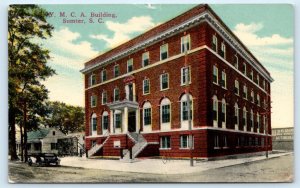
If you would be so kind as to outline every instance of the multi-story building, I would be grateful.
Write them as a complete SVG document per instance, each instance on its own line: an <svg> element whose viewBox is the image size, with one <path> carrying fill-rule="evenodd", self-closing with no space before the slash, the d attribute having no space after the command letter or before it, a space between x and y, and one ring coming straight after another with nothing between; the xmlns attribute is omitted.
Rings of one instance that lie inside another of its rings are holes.
<svg viewBox="0 0 300 188"><path fill-rule="evenodd" d="M191 156L207 158L228 155L257 152L272 148L271 140L270 93L270 84L273 80L267 70L221 20L208 5L198 5L190 10L85 63L85 68L81 71L85 77L85 91L86 145L89 155L120 156L120 148L127 149L132 148L133 157L170 155L174 157L187 157ZM192 134L192 152L189 148L189 134ZM189 125L189 119L191 119L191 131Z"/></svg>

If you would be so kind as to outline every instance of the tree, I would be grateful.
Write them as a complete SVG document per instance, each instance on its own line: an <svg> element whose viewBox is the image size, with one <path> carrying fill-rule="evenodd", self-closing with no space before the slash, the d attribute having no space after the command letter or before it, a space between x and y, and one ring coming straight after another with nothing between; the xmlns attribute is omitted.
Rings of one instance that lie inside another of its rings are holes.
<svg viewBox="0 0 300 188"><path fill-rule="evenodd" d="M8 18L8 41L9 81L8 85L9 89L9 150L12 160L17 159L16 151L15 128L16 123L22 124L24 129L24 144L26 147L26 142L27 138L26 133L27 128L31 128L37 125L39 117L45 116L45 101L48 97L48 91L41 82L56 72L47 65L47 62L50 58L49 51L36 44L34 41L44 39L51 37L51 31L53 30L53 26L46 22L47 12L45 10L36 5L12 5L9 7ZM27 150L25 146L25 160Z"/></svg>
<svg viewBox="0 0 300 188"><path fill-rule="evenodd" d="M47 119L45 120L44 124L50 127L54 127L57 128L66 134L70 132L80 132L84 130L84 110L82 107L69 105L66 104L61 102L49 102L47 106L48 106L49 115Z"/></svg>

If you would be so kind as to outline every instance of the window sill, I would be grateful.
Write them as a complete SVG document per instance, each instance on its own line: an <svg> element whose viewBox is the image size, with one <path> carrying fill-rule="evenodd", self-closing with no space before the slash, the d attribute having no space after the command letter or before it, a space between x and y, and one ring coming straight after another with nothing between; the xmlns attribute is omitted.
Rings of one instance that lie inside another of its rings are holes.
<svg viewBox="0 0 300 188"><path fill-rule="evenodd" d="M166 89L160 89L160 91L165 91L170 89L168 88L164 88Z"/></svg>
<svg viewBox="0 0 300 188"><path fill-rule="evenodd" d="M147 93L143 93L144 96L151 94L149 93L151 92Z"/></svg>
<svg viewBox="0 0 300 188"><path fill-rule="evenodd" d="M159 148L159 150L171 150L171 148Z"/></svg>
<svg viewBox="0 0 300 188"><path fill-rule="evenodd" d="M191 80L188 84L184 83L181 83L180 87L181 86L186 86L191 84L192 83Z"/></svg>
<svg viewBox="0 0 300 188"><path fill-rule="evenodd" d="M182 147L178 148L181 150L190 150L189 146L188 148L180 148ZM191 148L194 149L194 148L195 147Z"/></svg>
<svg viewBox="0 0 300 188"><path fill-rule="evenodd" d="M221 147L214 147L214 149L221 149Z"/></svg>
<svg viewBox="0 0 300 188"><path fill-rule="evenodd" d="M219 84L215 82L213 82L213 84L219 86Z"/></svg>
<svg viewBox="0 0 300 188"><path fill-rule="evenodd" d="M224 147L221 149L229 149L229 147Z"/></svg>
<svg viewBox="0 0 300 188"><path fill-rule="evenodd" d="M228 90L227 87L223 87L223 86L221 87L225 90Z"/></svg>
<svg viewBox="0 0 300 188"><path fill-rule="evenodd" d="M239 94L235 93L236 96L241 96Z"/></svg>

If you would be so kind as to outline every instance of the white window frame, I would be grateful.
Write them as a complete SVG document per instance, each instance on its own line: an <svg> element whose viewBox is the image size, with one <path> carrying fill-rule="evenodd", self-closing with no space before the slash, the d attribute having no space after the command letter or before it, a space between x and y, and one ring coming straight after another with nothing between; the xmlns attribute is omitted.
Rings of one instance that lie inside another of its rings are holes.
<svg viewBox="0 0 300 188"><path fill-rule="evenodd" d="M219 149L220 147L219 139L219 135L214 135L214 149Z"/></svg>
<svg viewBox="0 0 300 188"><path fill-rule="evenodd" d="M251 94L251 99L252 97L251 102L254 103L255 99L254 91L252 89Z"/></svg>
<svg viewBox="0 0 300 188"><path fill-rule="evenodd" d="M235 55L234 63L234 67L238 70L239 66L239 59L237 55Z"/></svg>
<svg viewBox="0 0 300 188"><path fill-rule="evenodd" d="M92 95L91 97L90 106L93 108L97 106L97 96L96 95ZM93 104L94 103L96 104Z"/></svg>
<svg viewBox="0 0 300 188"><path fill-rule="evenodd" d="M120 92L119 88L115 88L114 91L114 98L113 96L114 102L115 102L120 100ZM116 90L118 90L119 94L118 92L119 98L118 96L119 99L117 101L116 98Z"/></svg>
<svg viewBox="0 0 300 188"><path fill-rule="evenodd" d="M224 81L224 86L221 87L225 89L227 88L227 79L226 72L224 71L222 71L222 81Z"/></svg>
<svg viewBox="0 0 300 188"><path fill-rule="evenodd" d="M144 52L142 55L142 67L148 66L150 64L150 60L149 51L148 52ZM145 62L143 62L147 59L148 59L148 65L145 65ZM147 58L145 58L146 56Z"/></svg>
<svg viewBox="0 0 300 188"><path fill-rule="evenodd" d="M237 93L234 93L239 96L240 93L239 92L240 88L239 90L239 81L237 80L235 80L235 88L237 88Z"/></svg>
<svg viewBox="0 0 300 188"><path fill-rule="evenodd" d="M246 75L247 75L247 67L245 61L243 64L243 74Z"/></svg>
<svg viewBox="0 0 300 188"><path fill-rule="evenodd" d="M160 48L160 61L162 61L163 60L162 57L162 53L165 51L161 51L165 48L163 47L166 47L167 56L164 60L167 59L169 58L168 47L168 43L161 45Z"/></svg>
<svg viewBox="0 0 300 188"><path fill-rule="evenodd" d="M120 70L119 65L115 65L114 68L114 76L115 78L119 76L120 76ZM116 68L118 68L118 75L116 75Z"/></svg>
<svg viewBox="0 0 300 188"><path fill-rule="evenodd" d="M260 100L260 96L261 95L257 94L257 106L260 106L261 101Z"/></svg>
<svg viewBox="0 0 300 188"><path fill-rule="evenodd" d="M191 48L191 41L190 34L186 35L181 37L181 53L184 53L190 50ZM186 45L185 47L186 42L188 45L188 49L185 49Z"/></svg>
<svg viewBox="0 0 300 188"><path fill-rule="evenodd" d="M171 149L171 136L161 136L160 139L160 149L168 149L166 150ZM165 143L165 144L162 143L166 141L169 140L169 146L170 147L167 146L168 144Z"/></svg>
<svg viewBox="0 0 300 188"><path fill-rule="evenodd" d="M213 65L213 83L217 84L218 86L218 79L219 81L218 74L218 69L216 65ZM214 80L214 76L216 76L216 83Z"/></svg>
<svg viewBox="0 0 300 188"><path fill-rule="evenodd" d="M218 127L218 119L219 121L218 115L219 117L218 111L218 107L219 109L218 104L218 99L216 95L214 95L212 99L213 99L213 112L214 110L216 114L216 118L215 120L213 116L213 127Z"/></svg>
<svg viewBox="0 0 300 188"><path fill-rule="evenodd" d="M248 97L248 89L246 85L244 83L243 88L243 93L245 93L245 95L244 99L246 99L247 101Z"/></svg>
<svg viewBox="0 0 300 188"><path fill-rule="evenodd" d="M147 78L143 80L143 95L147 95L150 94L150 80L151 79ZM149 89L149 90L146 94L145 89L145 85L146 81L148 81Z"/></svg>
<svg viewBox="0 0 300 188"><path fill-rule="evenodd" d="M213 39L212 43L213 41L213 43L216 47L215 52L218 53L218 39L216 35L213 35L212 41Z"/></svg>
<svg viewBox="0 0 300 188"><path fill-rule="evenodd" d="M190 135L180 135L180 149L190 149L190 142L189 144L190 139ZM186 139L186 145L187 143L186 147L183 147L183 138L186 137L187 141ZM192 148L194 148L194 136L192 136Z"/></svg>
<svg viewBox="0 0 300 188"><path fill-rule="evenodd" d="M162 125L161 128L161 129L163 128L170 129L171 122L172 120L172 108L171 101L167 98L165 98L161 101L160 106L160 124ZM167 105L171 106L169 108L169 122L165 122L161 121L163 120L163 106L167 106ZM162 127L167 125L170 126L166 128L167 127Z"/></svg>
<svg viewBox="0 0 300 188"><path fill-rule="evenodd" d="M224 121L223 121L225 124L226 126L226 119L227 111L226 107L227 109L226 102L226 101L223 97L222 102L222 107L221 111L224 115Z"/></svg>
<svg viewBox="0 0 300 188"><path fill-rule="evenodd" d="M90 131L92 136L96 136L97 134L97 126L98 128L97 121L97 117L96 113L93 113L90 120L91 125L90 129L91 127L91 131ZM94 127L94 120L96 124L95 130Z"/></svg>
<svg viewBox="0 0 300 188"><path fill-rule="evenodd" d="M221 45L221 50L224 54L224 57L221 58L226 59L226 46L224 42L222 42Z"/></svg>
<svg viewBox="0 0 300 188"><path fill-rule="evenodd" d="M104 90L102 93L102 105L108 104L107 103L107 91ZM104 101L104 100L104 95L106 99L106 101Z"/></svg>
<svg viewBox="0 0 300 188"><path fill-rule="evenodd" d="M235 116L233 116L237 118L237 120L236 125L239 126L239 107L237 103L236 102L234 108L235 112Z"/></svg>
<svg viewBox="0 0 300 188"><path fill-rule="evenodd" d="M169 89L169 73L164 73L160 75L160 89L161 91ZM167 81L168 87L167 88L163 88L163 82L162 84L163 75L167 75Z"/></svg>
<svg viewBox="0 0 300 188"><path fill-rule="evenodd" d="M245 123L242 125L245 126L247 127L247 110L245 106L243 109L243 119L245 119Z"/></svg>
<svg viewBox="0 0 300 188"><path fill-rule="evenodd" d="M102 121L101 119L102 123L102 130L105 131L109 129L109 116L107 111L104 111L102 114ZM108 122L107 129L104 129L104 117L107 117L108 118Z"/></svg>
<svg viewBox="0 0 300 188"><path fill-rule="evenodd" d="M127 73L132 72L134 69L133 62L133 58L131 58L127 60ZM129 68L131 65L132 69L130 72Z"/></svg>
<svg viewBox="0 0 300 188"><path fill-rule="evenodd" d="M91 86L96 85L96 76L97 75L94 74L90 75L90 79L89 84ZM95 81L93 84L93 79Z"/></svg>
<svg viewBox="0 0 300 188"><path fill-rule="evenodd" d="M101 72L101 82L107 81L107 74L106 69L103 69ZM103 79L104 75L105 72L106 77L105 75L106 79L105 80Z"/></svg>
<svg viewBox="0 0 300 188"><path fill-rule="evenodd" d="M192 95L188 94L184 94L181 98L180 103L180 115L181 119L180 117L181 122L185 122L189 120L184 120L183 117L183 106L184 102L187 102L187 96L189 95L190 100L190 104L191 110L190 109L191 116L191 120L193 120L193 99Z"/></svg>
<svg viewBox="0 0 300 188"><path fill-rule="evenodd" d="M151 103L149 102L145 102L143 106L143 126L151 126L152 124L152 110ZM148 110L146 109L150 109L150 124L145 124L145 110Z"/></svg>
<svg viewBox="0 0 300 188"><path fill-rule="evenodd" d="M188 78L188 83L191 84L191 66L186 66L188 67L182 67L181 70L181 85L186 85L186 80L185 76L186 78L185 73L186 75L185 71L187 68L188 72L188 76L187 80Z"/></svg>

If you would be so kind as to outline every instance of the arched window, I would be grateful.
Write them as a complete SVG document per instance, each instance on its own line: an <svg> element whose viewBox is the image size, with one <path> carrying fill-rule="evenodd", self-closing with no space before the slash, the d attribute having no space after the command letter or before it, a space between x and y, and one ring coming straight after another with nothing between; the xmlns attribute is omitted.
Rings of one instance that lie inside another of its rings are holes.
<svg viewBox="0 0 300 188"><path fill-rule="evenodd" d="M216 124L217 127L218 117L218 99L216 95L214 95L212 99L213 99L213 114L214 126Z"/></svg>
<svg viewBox="0 0 300 188"><path fill-rule="evenodd" d="M152 120L151 116L152 118L151 106L150 102L145 102L143 106L143 124L144 126L148 126L151 125L151 118Z"/></svg>
<svg viewBox="0 0 300 188"><path fill-rule="evenodd" d="M238 128L239 122L239 107L237 103L236 102L234 106L235 110L235 125L238 125L235 127L237 131Z"/></svg>
<svg viewBox="0 0 300 188"><path fill-rule="evenodd" d="M102 114L102 130L104 131L108 130L109 122L109 118L107 110L106 112L105 110Z"/></svg>
<svg viewBox="0 0 300 188"><path fill-rule="evenodd" d="M181 98L180 103L181 101L181 121L187 121L188 119L188 107L187 98L189 95L190 103L190 118L192 121L193 117L193 98L190 94L188 95L189 94L184 94Z"/></svg>
<svg viewBox="0 0 300 188"><path fill-rule="evenodd" d="M160 107L161 122L162 124L166 123L170 123L171 119L171 103L169 99L168 98L164 98L161 102Z"/></svg>
<svg viewBox="0 0 300 188"><path fill-rule="evenodd" d="M226 100L224 99L222 99L222 109L221 120L223 124L224 122L225 126L224 128L226 128L226 115L227 111L226 106Z"/></svg>
<svg viewBox="0 0 300 188"><path fill-rule="evenodd" d="M244 130L246 130L247 124L247 111L245 106L243 109L243 122Z"/></svg>
<svg viewBox="0 0 300 188"><path fill-rule="evenodd" d="M97 116L94 112L91 117L91 134L92 136L97 135Z"/></svg>

